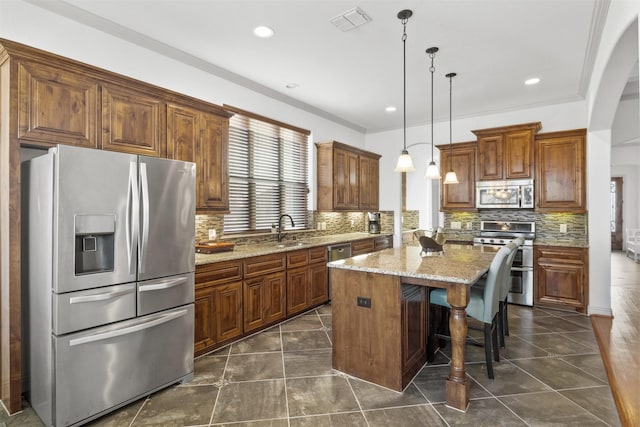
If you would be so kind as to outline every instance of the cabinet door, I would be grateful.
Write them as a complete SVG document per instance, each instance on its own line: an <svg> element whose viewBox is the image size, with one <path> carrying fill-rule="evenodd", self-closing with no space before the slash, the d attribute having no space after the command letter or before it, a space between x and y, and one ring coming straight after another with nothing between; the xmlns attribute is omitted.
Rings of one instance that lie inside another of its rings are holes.
<svg viewBox="0 0 640 427"><path fill-rule="evenodd" d="M58 68L25 62L18 65L18 136L21 140L34 142L38 145L50 146L60 143L97 149L98 91L98 84L96 80Z"/></svg>
<svg viewBox="0 0 640 427"><path fill-rule="evenodd" d="M359 209L358 167L359 160L358 155L348 151L336 148L334 151L334 175L333 179L334 183L334 205L335 209Z"/></svg>
<svg viewBox="0 0 640 427"><path fill-rule="evenodd" d="M325 263L309 266L309 307L322 304L328 301L328 269Z"/></svg>
<svg viewBox="0 0 640 427"><path fill-rule="evenodd" d="M218 342L224 341L241 336L243 332L242 309L242 282L235 282L224 285L218 285L215 289L215 305L216 313L215 317L216 323L216 338Z"/></svg>
<svg viewBox="0 0 640 427"><path fill-rule="evenodd" d="M536 284L535 295L535 305L550 306L558 308L573 309L582 312L586 311L588 295L587 264L588 255L586 249L579 248L537 247L534 252L535 270L534 276Z"/></svg>
<svg viewBox="0 0 640 427"><path fill-rule="evenodd" d="M452 157L452 165L453 169L456 173L459 183L452 185L444 185L442 179L440 185L440 198L441 210L475 210L475 167L476 151L475 144L464 143L457 147L454 145ZM449 165L450 154L449 150L441 150L441 164L445 165Z"/></svg>
<svg viewBox="0 0 640 427"><path fill-rule="evenodd" d="M359 156L359 189L360 193L359 198L361 210L367 210L374 211L378 209L379 205L379 160L363 156Z"/></svg>
<svg viewBox="0 0 640 427"><path fill-rule="evenodd" d="M536 142L536 187L535 196L537 200L536 211L561 212L586 212L585 146L586 142L585 131L564 132L560 132L541 136Z"/></svg>
<svg viewBox="0 0 640 427"><path fill-rule="evenodd" d="M402 285L401 314L402 334L402 361L403 383L406 376L409 380L426 361L426 326L427 322L426 303L426 288L421 286L413 285Z"/></svg>
<svg viewBox="0 0 640 427"><path fill-rule="evenodd" d="M194 338L194 352L196 356L204 353L216 344L215 298L215 287L211 286L202 288L195 290Z"/></svg>
<svg viewBox="0 0 640 427"><path fill-rule="evenodd" d="M200 125L199 114L196 110L169 104L167 107L167 158L185 161L196 162L197 158L196 152L197 148L197 144L200 134Z"/></svg>
<svg viewBox="0 0 640 427"><path fill-rule="evenodd" d="M498 180L503 179L504 175L503 170L503 157L504 139L502 134L483 137L478 139L478 149L479 165L478 180ZM443 161L441 164L445 164Z"/></svg>
<svg viewBox="0 0 640 427"><path fill-rule="evenodd" d="M244 281L244 332L246 333L277 321L281 320L286 316L285 277L284 272L271 274L257 277Z"/></svg>
<svg viewBox="0 0 640 427"><path fill-rule="evenodd" d="M101 145L104 150L116 151L148 156L165 157L166 148L163 137L164 121L163 117L164 111L164 104L162 100L149 95L118 86L103 84L102 89L102 125L103 129Z"/></svg>
<svg viewBox="0 0 640 427"><path fill-rule="evenodd" d="M533 132L529 130L509 132L505 134L505 179L529 179L533 178L533 167L532 163L533 153Z"/></svg>
<svg viewBox="0 0 640 427"><path fill-rule="evenodd" d="M287 316L303 311L308 307L309 295L308 296L309 289L308 285L310 281L309 276L309 270L306 266L301 268L293 269L287 271Z"/></svg>
<svg viewBox="0 0 640 427"><path fill-rule="evenodd" d="M198 182L198 198L197 207L199 211L229 212L228 189L228 119L210 113L201 113L201 137L198 141L198 147L196 160L199 177Z"/></svg>

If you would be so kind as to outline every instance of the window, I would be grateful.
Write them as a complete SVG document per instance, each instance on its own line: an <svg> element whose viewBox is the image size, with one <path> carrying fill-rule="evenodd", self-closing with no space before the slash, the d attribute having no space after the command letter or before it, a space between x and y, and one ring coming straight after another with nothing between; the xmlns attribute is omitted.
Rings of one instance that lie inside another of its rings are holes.
<svg viewBox="0 0 640 427"><path fill-rule="evenodd" d="M225 108L236 113L230 120L229 133L229 205L230 213L224 216L224 234L244 232L266 231L271 229L272 224L276 224L281 214L290 214L296 226L293 228L287 218L286 228L291 229L307 229L308 169L308 139L310 132L259 116L225 105Z"/></svg>

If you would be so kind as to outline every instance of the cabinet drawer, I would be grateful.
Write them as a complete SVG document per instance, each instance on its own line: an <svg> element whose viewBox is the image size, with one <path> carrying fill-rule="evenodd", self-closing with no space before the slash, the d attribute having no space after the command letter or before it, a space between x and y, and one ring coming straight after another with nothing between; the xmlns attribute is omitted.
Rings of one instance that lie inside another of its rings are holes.
<svg viewBox="0 0 640 427"><path fill-rule="evenodd" d="M286 266L286 259L284 254L273 254L269 255L259 256L245 260L243 269L244 273L244 279L261 275L274 272L284 270Z"/></svg>
<svg viewBox="0 0 640 427"><path fill-rule="evenodd" d="M363 240L357 241L351 243L352 252L352 256L373 252L374 250L374 239L367 239Z"/></svg>
<svg viewBox="0 0 640 427"><path fill-rule="evenodd" d="M544 259L576 261L584 261L584 248L573 248L551 247L536 247L536 258L540 260Z"/></svg>
<svg viewBox="0 0 640 427"><path fill-rule="evenodd" d="M309 254L308 250L303 250L299 251L295 251L286 253L287 262L287 268L293 268L297 267L306 266L309 262Z"/></svg>
<svg viewBox="0 0 640 427"><path fill-rule="evenodd" d="M326 263L328 259L327 249L324 245L320 247L317 247L309 249L309 264L320 263Z"/></svg>
<svg viewBox="0 0 640 427"><path fill-rule="evenodd" d="M230 261L196 266L196 287L200 284L206 283L209 284L213 284L236 280L240 280L242 277L241 261Z"/></svg>
<svg viewBox="0 0 640 427"><path fill-rule="evenodd" d="M374 250L376 251L394 247L393 246L393 241L392 237L388 236L384 236L382 237L378 237L374 239Z"/></svg>

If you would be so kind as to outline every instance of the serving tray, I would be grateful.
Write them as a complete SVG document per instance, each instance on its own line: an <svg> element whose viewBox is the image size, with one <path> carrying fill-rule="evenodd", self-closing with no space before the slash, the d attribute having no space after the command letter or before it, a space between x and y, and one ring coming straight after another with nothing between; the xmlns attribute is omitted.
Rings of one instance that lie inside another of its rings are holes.
<svg viewBox="0 0 640 427"><path fill-rule="evenodd" d="M196 252L199 253L208 254L222 252L233 251L235 244L231 242L200 242L196 244Z"/></svg>

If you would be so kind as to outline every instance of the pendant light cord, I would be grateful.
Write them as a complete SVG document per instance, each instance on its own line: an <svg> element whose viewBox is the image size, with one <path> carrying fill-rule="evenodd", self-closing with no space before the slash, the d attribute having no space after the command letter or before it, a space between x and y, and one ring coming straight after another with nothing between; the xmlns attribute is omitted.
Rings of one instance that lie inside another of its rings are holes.
<svg viewBox="0 0 640 427"><path fill-rule="evenodd" d="M453 73L448 74L448 75L450 82L450 169L448 170L453 171L452 164L452 79L455 74Z"/></svg>
<svg viewBox="0 0 640 427"><path fill-rule="evenodd" d="M407 126L406 123L406 41L407 37L406 30L406 26L408 21L408 17L402 19L403 29L402 41L403 43L403 154L407 152L406 143L406 130Z"/></svg>
<svg viewBox="0 0 640 427"><path fill-rule="evenodd" d="M437 51L437 48L431 48L428 50L431 61L431 65L429 69L431 76L431 134L432 156L432 162L434 162L434 74L435 70L434 63L435 52Z"/></svg>

